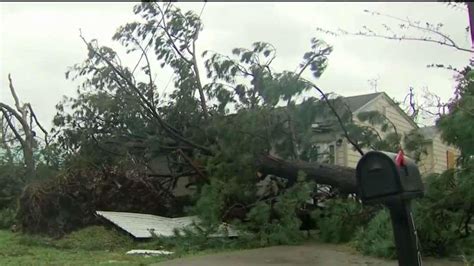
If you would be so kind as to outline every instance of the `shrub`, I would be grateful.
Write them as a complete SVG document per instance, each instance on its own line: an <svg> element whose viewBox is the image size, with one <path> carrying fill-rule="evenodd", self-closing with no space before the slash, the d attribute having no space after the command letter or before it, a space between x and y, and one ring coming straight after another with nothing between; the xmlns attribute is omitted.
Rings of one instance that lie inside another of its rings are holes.
<svg viewBox="0 0 474 266"><path fill-rule="evenodd" d="M350 199L336 199L328 201L326 208L322 211L318 210L314 212L313 217L316 221L321 240L332 243L338 243L347 242L351 240L358 227L367 223L371 216L371 209L363 209L361 204L354 200Z"/></svg>
<svg viewBox="0 0 474 266"><path fill-rule="evenodd" d="M389 258L396 258L396 250L394 240L393 231L390 219L390 216L388 211L384 209L378 212L376 216L365 226L359 228L354 238L354 242L356 249L366 255Z"/></svg>
<svg viewBox="0 0 474 266"><path fill-rule="evenodd" d="M122 233L112 230L107 229L102 226L91 226L73 232L56 241L55 241L54 245L59 248L72 249L91 250L106 250L125 249L132 246L133 241L129 237Z"/></svg>
<svg viewBox="0 0 474 266"><path fill-rule="evenodd" d="M300 176L294 186L285 191L274 201L266 201L258 202L250 211L247 215L248 220L242 229L254 233L249 236L249 241L256 241L257 245L262 246L271 245L294 244L299 242L303 239L303 235L300 230L301 222L297 215L297 211L305 202L309 198L315 184L304 181L304 177Z"/></svg>
<svg viewBox="0 0 474 266"><path fill-rule="evenodd" d="M0 210L0 229L10 229L14 224L16 220L15 218L16 214L15 210L11 208L5 208Z"/></svg>
<svg viewBox="0 0 474 266"><path fill-rule="evenodd" d="M0 162L0 209L11 208L15 207L17 199L21 192L24 184L22 180L22 168L18 165L14 163L10 163Z"/></svg>

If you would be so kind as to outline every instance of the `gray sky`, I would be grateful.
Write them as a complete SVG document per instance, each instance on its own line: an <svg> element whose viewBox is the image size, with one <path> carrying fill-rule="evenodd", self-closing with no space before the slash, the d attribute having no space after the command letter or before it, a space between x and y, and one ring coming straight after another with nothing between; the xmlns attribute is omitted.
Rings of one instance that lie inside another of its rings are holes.
<svg viewBox="0 0 474 266"><path fill-rule="evenodd" d="M375 17L362 11L368 9L401 17L445 24L444 29L459 45L467 48L471 47L469 34L465 29L468 24L467 11L449 7L445 4L439 3L315 3L207 3L202 16L204 29L198 42L199 50L212 50L228 54L236 47L248 47L255 41L271 42L277 49L277 57L273 66L278 70L294 70L309 47L310 39L317 36L334 47L327 70L316 83L327 92L333 92L346 96L374 92L367 80L379 77L377 90L385 92L401 101L411 85L420 92L425 88L447 100L452 95L454 83L451 71L427 68L426 64L437 63L450 64L459 68L468 64L470 54L438 45L415 42L400 42L358 37L333 37L316 31L317 27L332 29L342 28L355 31L365 25L375 28L381 28L381 23L395 25L392 21ZM0 4L0 101L12 103L8 88L7 75L11 73L18 93L22 101L31 103L43 124L50 128L56 105L64 95L74 96L77 84L65 78L64 74L69 66L83 61L86 56L86 49L79 37L79 27L88 39L97 38L100 44L120 49L119 44L111 41L112 36L118 26L137 19L132 10L134 3L1 3ZM170 78L170 71L161 71L155 63L158 86L163 88ZM194 10L199 13L203 3L179 3L180 8ZM138 59L138 53L123 57L126 64L132 68Z"/></svg>

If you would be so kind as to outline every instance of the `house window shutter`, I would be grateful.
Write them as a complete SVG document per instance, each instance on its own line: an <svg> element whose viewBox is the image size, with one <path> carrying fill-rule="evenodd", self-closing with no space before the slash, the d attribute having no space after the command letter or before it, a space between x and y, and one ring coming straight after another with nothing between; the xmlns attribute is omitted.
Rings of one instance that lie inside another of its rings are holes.
<svg viewBox="0 0 474 266"><path fill-rule="evenodd" d="M451 169L455 168L455 163L456 165L455 160L456 162L454 152L448 150L447 152L446 150L447 165L447 169Z"/></svg>

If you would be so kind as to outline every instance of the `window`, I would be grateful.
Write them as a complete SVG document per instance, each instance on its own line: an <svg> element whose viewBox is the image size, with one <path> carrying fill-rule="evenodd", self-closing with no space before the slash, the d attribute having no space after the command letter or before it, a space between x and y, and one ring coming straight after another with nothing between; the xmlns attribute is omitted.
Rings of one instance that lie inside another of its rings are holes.
<svg viewBox="0 0 474 266"><path fill-rule="evenodd" d="M334 142L329 144L328 143L322 144L317 144L316 147L317 157L317 161L324 163L331 164L335 164L335 157L336 155L335 150L335 146Z"/></svg>
<svg viewBox="0 0 474 266"><path fill-rule="evenodd" d="M335 145L331 144L329 147L329 152L328 157L330 165L331 164L335 164Z"/></svg>

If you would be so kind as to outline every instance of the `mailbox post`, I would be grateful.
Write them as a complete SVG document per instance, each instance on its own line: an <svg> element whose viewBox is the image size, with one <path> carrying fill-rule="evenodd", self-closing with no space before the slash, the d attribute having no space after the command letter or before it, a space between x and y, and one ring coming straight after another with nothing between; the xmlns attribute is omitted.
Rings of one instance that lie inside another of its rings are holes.
<svg viewBox="0 0 474 266"><path fill-rule="evenodd" d="M415 226L411 210L410 201L415 198L423 196L423 186L418 168L412 159L405 158L401 163L396 160L397 154L393 153L376 151L372 151L365 154L360 160L357 166L357 179L358 193L361 199L364 204L374 204L383 203L390 211L390 213L397 252L400 266L421 266L421 255Z"/></svg>

